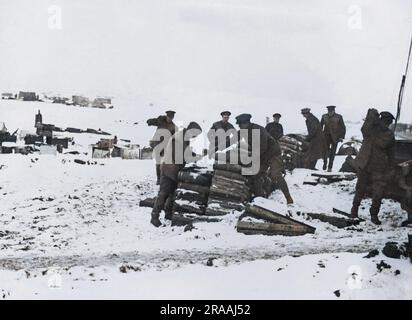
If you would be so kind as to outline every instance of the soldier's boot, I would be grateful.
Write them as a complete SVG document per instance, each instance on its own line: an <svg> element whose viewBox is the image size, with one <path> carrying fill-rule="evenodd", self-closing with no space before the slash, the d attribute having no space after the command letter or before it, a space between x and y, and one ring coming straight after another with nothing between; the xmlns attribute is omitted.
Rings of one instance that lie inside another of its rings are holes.
<svg viewBox="0 0 412 320"><path fill-rule="evenodd" d="M163 192L159 192L159 193L154 204L151 216L151 221L150 221L155 227L159 227L161 224L159 217L161 211L164 207L168 194L167 194Z"/></svg>
<svg viewBox="0 0 412 320"><path fill-rule="evenodd" d="M371 221L375 224L377 225L381 225L381 222L378 217L378 214L380 210L381 202L381 198L379 197L373 197L372 200L372 204L370 208Z"/></svg>
<svg viewBox="0 0 412 320"><path fill-rule="evenodd" d="M332 170L333 169L329 168L328 167L327 172L331 172Z"/></svg>
<svg viewBox="0 0 412 320"><path fill-rule="evenodd" d="M358 214L359 206L361 204L354 203L351 209L351 213L350 216L352 218L358 218Z"/></svg>
<svg viewBox="0 0 412 320"><path fill-rule="evenodd" d="M287 204L290 205L288 204L293 204L294 203L293 199L290 194L288 195L286 195Z"/></svg>
<svg viewBox="0 0 412 320"><path fill-rule="evenodd" d="M323 170L326 170L327 168L327 161L324 160L323 165Z"/></svg>
<svg viewBox="0 0 412 320"><path fill-rule="evenodd" d="M371 222L375 224L376 225L381 225L381 221L379 219L377 214L375 215L376 214L372 215L371 213Z"/></svg>
<svg viewBox="0 0 412 320"><path fill-rule="evenodd" d="M294 202L290 194L288 186L286 181L283 176L278 176L274 179L280 190L281 190L285 197L287 202L287 204L293 204Z"/></svg>
<svg viewBox="0 0 412 320"><path fill-rule="evenodd" d="M376 210L376 208L374 208L373 203L370 210L371 220L371 222L375 224L376 225L381 225L381 221L379 220L378 215L379 210Z"/></svg>
<svg viewBox="0 0 412 320"><path fill-rule="evenodd" d="M151 221L150 221L152 225L154 225L156 227L160 227L161 225L161 223L159 219L159 213L152 212L151 217Z"/></svg>

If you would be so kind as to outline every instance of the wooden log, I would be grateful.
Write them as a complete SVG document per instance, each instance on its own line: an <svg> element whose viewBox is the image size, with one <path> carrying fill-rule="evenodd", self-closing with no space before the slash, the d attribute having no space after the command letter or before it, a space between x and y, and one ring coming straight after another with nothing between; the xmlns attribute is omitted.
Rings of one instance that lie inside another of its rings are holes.
<svg viewBox="0 0 412 320"><path fill-rule="evenodd" d="M221 164L215 163L213 167L215 171L216 170L220 170L232 172L236 173L241 174L242 168L242 166L235 164Z"/></svg>
<svg viewBox="0 0 412 320"><path fill-rule="evenodd" d="M178 175L178 181L186 183L209 187L207 186L210 186L211 180L211 176L206 174L202 174L189 172L185 171L180 171Z"/></svg>
<svg viewBox="0 0 412 320"><path fill-rule="evenodd" d="M198 204L201 204L206 205L208 199L207 195L202 194L195 192L188 192L184 190L180 189L178 189L176 190L175 199L178 200L185 200L190 202L194 202Z"/></svg>
<svg viewBox="0 0 412 320"><path fill-rule="evenodd" d="M188 183L183 182L179 182L178 185L178 189L184 189L193 191L197 192L201 194L207 195L209 192L209 188L204 186Z"/></svg>
<svg viewBox="0 0 412 320"><path fill-rule="evenodd" d="M208 216L221 216L226 215L232 212L233 209L215 208L213 208L207 207L205 213Z"/></svg>
<svg viewBox="0 0 412 320"><path fill-rule="evenodd" d="M307 215L313 219L317 219L323 222L325 222L337 227L338 228L344 228L349 226L358 225L360 221L356 219L351 219L347 218L330 216L325 214L313 213L307 213Z"/></svg>
<svg viewBox="0 0 412 320"><path fill-rule="evenodd" d="M214 222L220 222L221 220L222 219L215 218L191 216L180 214L176 214L175 212L172 217L172 221L171 225L174 226L184 226L195 223L201 222L205 222L209 223Z"/></svg>
<svg viewBox="0 0 412 320"><path fill-rule="evenodd" d="M224 191L224 192L233 193L235 194L240 193L246 196L250 195L250 190L246 185L238 184L231 183L227 181L217 180L219 179L214 179L210 188L210 190L216 190L216 189Z"/></svg>
<svg viewBox="0 0 412 320"><path fill-rule="evenodd" d="M142 207L148 207L153 208L154 204L156 200L156 198L148 198L144 199L139 202L139 206Z"/></svg>
<svg viewBox="0 0 412 320"><path fill-rule="evenodd" d="M291 136L287 135L283 136L279 139L279 143L286 143L295 145L300 146L303 144L302 142L295 138Z"/></svg>
<svg viewBox="0 0 412 320"><path fill-rule="evenodd" d="M311 175L315 177L328 179L329 180L346 180L350 181L356 179L356 174L346 173L348 174L343 173L337 174L329 174L323 173L325 174L319 173L312 173Z"/></svg>
<svg viewBox="0 0 412 320"><path fill-rule="evenodd" d="M302 148L300 143L296 141L296 143L291 142L287 141L281 141L280 139L279 143L280 147L285 146L293 150L302 152Z"/></svg>
<svg viewBox="0 0 412 320"><path fill-rule="evenodd" d="M247 187L247 180L242 180L244 181L229 178L224 176L215 175L212 180L212 183L215 182L219 183L217 182L227 183L234 186L241 187Z"/></svg>
<svg viewBox="0 0 412 320"><path fill-rule="evenodd" d="M221 169L216 169L214 173L214 177L219 176L219 177L223 177L238 181L245 182L247 182L247 177L243 176L239 173L229 171L219 170Z"/></svg>
<svg viewBox="0 0 412 320"><path fill-rule="evenodd" d="M232 190L224 190L216 188L212 185L210 189L210 191L209 195L212 197L216 197L222 199L230 199L233 201L238 201L242 202L247 201L250 197L249 195L242 193L233 192Z"/></svg>
<svg viewBox="0 0 412 320"><path fill-rule="evenodd" d="M231 209L238 211L243 211L244 209L244 205L238 202L224 201L209 197L208 203L208 207L212 208L216 208Z"/></svg>
<svg viewBox="0 0 412 320"><path fill-rule="evenodd" d="M293 155L300 153L302 151L296 150L291 148L286 145L282 145L282 144L280 145L281 151L292 154Z"/></svg>
<svg viewBox="0 0 412 320"><path fill-rule="evenodd" d="M304 226L287 224L267 223L261 223L251 222L239 221L237 225L237 231L249 235L257 235L255 234L271 235L297 236L303 235L308 233L312 233L311 230Z"/></svg>
<svg viewBox="0 0 412 320"><path fill-rule="evenodd" d="M193 203L194 204L186 204L174 202L173 210L176 212L185 213L191 213L200 215L204 215L205 213L206 207L204 206L199 206Z"/></svg>
<svg viewBox="0 0 412 320"><path fill-rule="evenodd" d="M314 233L316 229L316 228L301 222L280 214L264 208L260 207L261 206L247 204L245 210L245 212L249 213L252 216L269 221L270 222L275 223L295 225L301 226L307 229L309 233Z"/></svg>

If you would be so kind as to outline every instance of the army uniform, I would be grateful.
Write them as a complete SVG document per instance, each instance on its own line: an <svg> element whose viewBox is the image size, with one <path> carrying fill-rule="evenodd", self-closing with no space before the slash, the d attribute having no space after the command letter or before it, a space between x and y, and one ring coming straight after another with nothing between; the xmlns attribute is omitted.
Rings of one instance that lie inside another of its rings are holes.
<svg viewBox="0 0 412 320"><path fill-rule="evenodd" d="M265 128L272 137L277 140L284 136L283 126L278 122L273 121L273 122L268 123ZM276 113L272 116L275 118L279 119L281 116L280 114Z"/></svg>
<svg viewBox="0 0 412 320"><path fill-rule="evenodd" d="M369 109L367 116L361 130L364 138L359 154L355 160L358 171L358 180L356 186L356 192L353 201L351 212L352 217L357 217L360 204L365 195L368 184L371 188L372 196L372 204L370 209L371 219L375 224L380 224L378 217L382 199L383 199L387 182L394 174L392 164L394 153L394 145L395 143L393 131L388 128L389 124L393 121L393 116L388 112L382 112L380 119L378 112L374 109Z"/></svg>
<svg viewBox="0 0 412 320"><path fill-rule="evenodd" d="M322 130L319 120L311 113L309 108L304 108L301 112L306 118L306 125L308 133L307 140L309 143L308 149L305 155L306 159L305 160L305 167L311 169L315 169L316 164L318 159L323 159L325 153L326 145L325 139Z"/></svg>
<svg viewBox="0 0 412 320"><path fill-rule="evenodd" d="M160 131L165 129L169 131L172 137L178 129L177 128L173 121L168 122L168 116L173 118L175 113L174 111L167 111L166 114L168 115L162 115L156 118L152 118L147 120L147 124L150 126L156 126L157 128L154 137L158 136ZM157 183L158 185L160 182L160 162L161 158L164 154L163 149L159 154L155 154L156 169ZM157 141L152 139L150 142L150 145L153 149L163 141L164 141L164 137L162 137Z"/></svg>
<svg viewBox="0 0 412 320"><path fill-rule="evenodd" d="M228 121L221 120L214 123L213 124L207 135L209 140L210 144L209 154L213 154L217 151L220 151L230 147L230 136L227 136L224 142L220 141L216 135L218 130L222 130L226 133L227 133L232 130L235 135L236 131L233 125ZM225 111L221 113L222 118L224 116L229 116L232 114L228 111Z"/></svg>
<svg viewBox="0 0 412 320"><path fill-rule="evenodd" d="M324 161L323 169L326 170L326 167L330 171L332 169L337 147L339 141L344 139L346 132L346 128L344 123L343 118L340 114L334 113L335 106L328 106L328 111L333 111L333 116L328 113L324 114L321 119L321 126L323 129L324 137L325 135L326 148L323 161ZM327 162L329 158L329 163Z"/></svg>
<svg viewBox="0 0 412 320"><path fill-rule="evenodd" d="M201 132L200 126L192 121L186 129L176 132L170 140L169 140L165 149L164 155L161 160L160 169L160 186L157 198L153 207L151 222L154 226L159 227L161 224L159 217L161 210L164 209L166 219L172 219L174 199L174 194L178 184L178 177L179 171L183 169L185 165L184 155L186 148L190 146L190 141L185 141L185 135L188 129L196 129Z"/></svg>
<svg viewBox="0 0 412 320"><path fill-rule="evenodd" d="M260 169L258 174L253 177L253 184L254 192L257 196L261 193L260 188L262 187L259 183L259 179L261 175L268 174L271 179L283 193L286 199L288 204L293 203L287 184L283 176L285 172L283 162L281 158L281 150L278 142L272 138L265 128L257 124L250 123L251 116L248 114L242 114L237 117L237 124L247 123L247 127L244 128L248 130L248 136L247 145L251 149L253 136L252 135L253 130L259 130L260 138Z"/></svg>

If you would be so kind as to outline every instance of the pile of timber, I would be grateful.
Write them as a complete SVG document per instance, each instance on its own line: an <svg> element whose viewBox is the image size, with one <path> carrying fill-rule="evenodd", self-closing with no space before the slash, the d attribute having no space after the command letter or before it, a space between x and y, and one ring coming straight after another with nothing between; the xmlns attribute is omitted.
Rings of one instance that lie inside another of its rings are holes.
<svg viewBox="0 0 412 320"><path fill-rule="evenodd" d="M226 164L222 164L216 163L214 166L214 172L210 188L206 211L206 215L211 216L216 216L225 215L232 212L233 210L242 211L244 208L244 203L250 201L251 197L251 193L248 184L247 178L241 174L242 167L240 165Z"/></svg>
<svg viewBox="0 0 412 320"><path fill-rule="evenodd" d="M199 215L204 215L206 211L206 207L208 202L209 190L212 177L211 173L204 168L202 168L195 166L188 166L178 173L178 186L175 195L174 211L182 213L191 213Z"/></svg>
<svg viewBox="0 0 412 320"><path fill-rule="evenodd" d="M305 184L313 185L322 184L329 184L337 182L346 181L351 181L357 178L356 174L352 173L312 173L311 175L312 179L307 180L302 183Z"/></svg>
<svg viewBox="0 0 412 320"><path fill-rule="evenodd" d="M314 233L316 229L313 227L293 219L289 217L261 207L260 206L247 204L245 207L245 211L239 219L237 226L237 231L249 235L257 235L255 234L270 235L298 236L310 233ZM247 221L248 217L254 218L254 221Z"/></svg>
<svg viewBox="0 0 412 320"><path fill-rule="evenodd" d="M305 136L296 134L289 134L282 137L278 140L282 153L282 159L287 170L292 170L295 168L303 168L305 164L304 157L305 159L305 153L308 149L308 143L306 140Z"/></svg>
<svg viewBox="0 0 412 320"><path fill-rule="evenodd" d="M173 214L172 222L172 226L183 226L192 225L197 222L220 222L222 219L208 217L201 214L191 213L192 212L185 213L185 208L181 206L177 205L175 208L179 211ZM146 207L153 208L156 198L147 198L140 201L139 206L142 207ZM191 210L186 210L189 211Z"/></svg>

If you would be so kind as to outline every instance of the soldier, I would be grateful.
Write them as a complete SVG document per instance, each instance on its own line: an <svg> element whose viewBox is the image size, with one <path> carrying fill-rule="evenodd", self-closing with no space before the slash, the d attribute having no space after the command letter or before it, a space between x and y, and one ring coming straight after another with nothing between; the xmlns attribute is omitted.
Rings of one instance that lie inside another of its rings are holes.
<svg viewBox="0 0 412 320"><path fill-rule="evenodd" d="M159 227L161 223L158 216L163 208L165 212L165 219L171 220L173 215L174 194L178 183L178 172L184 167L187 160L184 157L186 149L191 145L186 134L190 129L190 137L193 138L199 135L202 131L200 126L195 122L191 122L186 129L176 132L168 142L160 166L161 175L160 180L160 189L153 208L151 216L151 222L155 227ZM193 160L197 160L200 156L194 156Z"/></svg>
<svg viewBox="0 0 412 320"><path fill-rule="evenodd" d="M282 115L278 113L274 113L273 116L274 121L269 123L266 125L266 129L269 133L274 139L279 140L284 134L283 130L283 126L279 123L281 116Z"/></svg>
<svg viewBox="0 0 412 320"><path fill-rule="evenodd" d="M260 154L260 167L259 174L254 177L256 180L261 174L265 174L268 172L271 179L279 188L283 193L287 201L287 204L292 204L293 200L291 196L286 182L282 174L285 172L281 156L281 150L277 141L271 137L264 127L250 122L251 116L250 114L242 114L236 117L236 122L239 126L239 128L248 130L248 137L247 144L250 150L252 146L252 130L258 130L260 135L260 146L259 150ZM254 149L252 152L256 152Z"/></svg>
<svg viewBox="0 0 412 320"><path fill-rule="evenodd" d="M41 110L38 110L38 114L35 115L35 126L36 128L40 125L42 124L42 115L40 111Z"/></svg>
<svg viewBox="0 0 412 320"><path fill-rule="evenodd" d="M315 169L316 164L318 159L320 159L324 157L326 146L325 140L319 120L311 113L309 108L303 108L301 111L302 115L306 118L306 125L308 133L307 140L309 143L308 151L306 153L306 160L305 158L306 166L304 167L311 169Z"/></svg>
<svg viewBox="0 0 412 320"><path fill-rule="evenodd" d="M391 167L394 154L394 133L389 127L394 119L393 115L389 112L381 112L380 115L376 109L369 109L364 123L361 129L363 136L363 144L355 161L358 172L358 180L356 186L356 190L351 211L351 216L355 218L358 217L358 210L361 202L365 195L368 184L371 188L372 194L372 204L370 208L371 220L374 224L381 225L378 215L384 194L384 190L388 180L393 174Z"/></svg>
<svg viewBox="0 0 412 320"><path fill-rule="evenodd" d="M326 142L326 148L323 161L323 170L328 169L328 173L332 171L333 164L337 148L338 142L342 142L345 136L346 132L346 128L343 119L341 115L335 112L336 106L327 106L328 112L322 116L321 121L321 127L322 127ZM328 162L328 157L329 159L329 165Z"/></svg>
<svg viewBox="0 0 412 320"><path fill-rule="evenodd" d="M147 120L147 124L150 126L156 126L157 128L154 137L158 137L162 129L163 130L167 130L170 132L170 136L174 135L178 129L173 121L175 113L175 111L166 111L166 116L162 115L156 118L152 118ZM164 154L162 150L159 154L155 154L156 167L157 185L159 185L160 181L160 157ZM153 149L163 141L165 137L161 137L157 142L154 138L150 141L150 145Z"/></svg>
<svg viewBox="0 0 412 320"><path fill-rule="evenodd" d="M233 125L229 121L230 116L232 112L226 111L221 112L222 120L214 123L213 124L207 135L210 143L209 152L210 155L227 148L230 146L230 132L234 132L232 133L236 135L236 131ZM218 134L219 134L218 130L221 131L222 129L226 136L224 141L220 141L218 138Z"/></svg>

